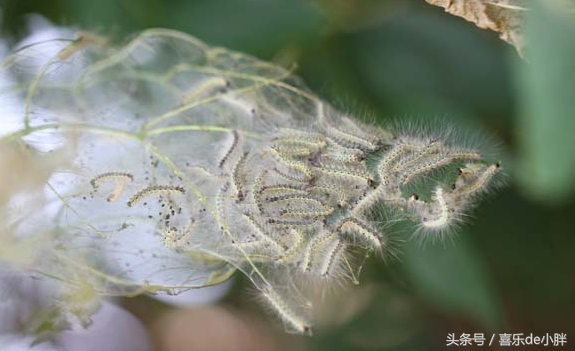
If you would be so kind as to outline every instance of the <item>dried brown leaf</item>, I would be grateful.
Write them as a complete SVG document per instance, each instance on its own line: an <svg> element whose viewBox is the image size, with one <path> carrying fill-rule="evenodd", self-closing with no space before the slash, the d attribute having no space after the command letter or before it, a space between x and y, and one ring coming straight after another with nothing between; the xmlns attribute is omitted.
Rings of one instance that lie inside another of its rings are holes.
<svg viewBox="0 0 575 351"><path fill-rule="evenodd" d="M522 35L522 27L525 15L526 9L524 5L524 0L424 0L430 4L444 8L447 13L466 19L481 28L492 30L498 32L503 40L514 46L521 56L524 48L524 39Z"/></svg>

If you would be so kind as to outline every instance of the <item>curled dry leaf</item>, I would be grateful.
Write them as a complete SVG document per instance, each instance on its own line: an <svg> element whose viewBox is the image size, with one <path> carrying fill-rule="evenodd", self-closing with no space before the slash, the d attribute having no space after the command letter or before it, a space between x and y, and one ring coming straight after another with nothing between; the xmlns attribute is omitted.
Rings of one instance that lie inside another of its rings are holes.
<svg viewBox="0 0 575 351"><path fill-rule="evenodd" d="M524 39L522 35L522 29L526 8L524 5L524 0L424 0L430 4L442 7L450 14L464 18L468 21L472 22L480 28L489 29L500 33L500 38L512 45L516 48L521 56L524 48Z"/></svg>

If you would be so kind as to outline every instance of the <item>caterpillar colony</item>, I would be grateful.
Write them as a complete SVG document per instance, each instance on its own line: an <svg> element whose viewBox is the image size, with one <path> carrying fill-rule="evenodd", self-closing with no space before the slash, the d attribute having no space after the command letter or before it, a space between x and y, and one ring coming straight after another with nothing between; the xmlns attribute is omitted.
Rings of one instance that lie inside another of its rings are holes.
<svg viewBox="0 0 575 351"><path fill-rule="evenodd" d="M50 212L50 224L39 234L49 237L27 270L36 275L59 278L67 288L78 286L73 277L82 276L99 295L128 295L165 291L169 293L221 283L239 269L254 285L266 305L279 316L288 331L311 334L312 323L310 290L325 290L347 281L355 283L365 252L387 253L391 246L385 223L398 218L415 222L420 237L438 237L458 224L491 184L500 167L473 148L461 145L448 133L367 125L341 112L311 93L291 71L237 52L209 46L188 35L171 30L155 29L143 32L119 47L86 32L73 39L54 40L27 46L7 57L1 65L2 94L19 120L20 129L0 136L1 148L19 143L43 157L64 149L68 158L46 180L47 203L57 204L59 210ZM16 235L27 235L23 226Z"/></svg>

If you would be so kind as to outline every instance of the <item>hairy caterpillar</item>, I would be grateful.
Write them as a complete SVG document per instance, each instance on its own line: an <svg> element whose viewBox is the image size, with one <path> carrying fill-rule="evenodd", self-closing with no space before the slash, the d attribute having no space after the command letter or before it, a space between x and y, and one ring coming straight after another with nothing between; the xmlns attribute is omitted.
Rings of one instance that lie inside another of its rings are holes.
<svg viewBox="0 0 575 351"><path fill-rule="evenodd" d="M116 201L120 196L123 191L125 186L127 182L132 182L134 179L133 175L125 172L107 172L99 175L93 178L90 182L93 188L97 188L102 182L109 181L114 181L116 185L112 193L108 196L107 201L112 202Z"/></svg>
<svg viewBox="0 0 575 351"><path fill-rule="evenodd" d="M93 187L97 187L100 183L105 181L108 180L112 180L116 181L123 180L133 181L134 177L130 174L125 172L107 172L109 173L104 173L97 176L93 178L90 182Z"/></svg>
<svg viewBox="0 0 575 351"><path fill-rule="evenodd" d="M171 193L178 193L185 194L185 189L180 186L156 185L152 185L141 190L135 194L127 201L127 206L132 207L145 198L154 194Z"/></svg>
<svg viewBox="0 0 575 351"><path fill-rule="evenodd" d="M355 276L351 253L360 250L386 252L388 237L381 227L381 210L390 209L398 218L415 222L417 230L432 237L451 229L490 187L501 165L485 159L481 152L441 134L366 125L337 110L310 92L289 70L242 54L209 46L185 34L169 30L157 29L143 32L121 47L87 41L80 46L74 41L53 42L60 53L46 61L28 78L17 73L30 68L25 58L34 53L30 47L12 55L0 68L11 80L24 79L15 88L2 90L25 94L27 104L22 111L24 129L8 137L19 138L41 132L68 139L74 146L76 175L62 175L54 187L65 211L54 220L65 239L53 246L71 249L100 239L99 232L114 232L114 241L101 243L106 249L89 262L106 262L89 269L107 284L101 290L116 288L122 293L136 286L139 292L175 291L219 283L239 268L254 285L268 305L293 332L311 333L311 305L305 301L310 280L324 289ZM131 172L104 173L89 181L93 188L108 180L118 184L106 205L77 201L82 176L96 173L104 166ZM116 202L126 182L136 179L141 189L130 197L123 207ZM50 111L56 104L58 113L40 116L29 111ZM415 186L423 193L411 195ZM81 114L73 106L82 106Z"/></svg>

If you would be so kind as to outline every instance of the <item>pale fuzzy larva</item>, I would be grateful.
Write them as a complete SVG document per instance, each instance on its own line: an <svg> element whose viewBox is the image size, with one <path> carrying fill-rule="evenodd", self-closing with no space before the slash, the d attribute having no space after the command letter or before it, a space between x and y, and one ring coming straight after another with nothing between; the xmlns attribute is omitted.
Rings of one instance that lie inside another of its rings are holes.
<svg viewBox="0 0 575 351"><path fill-rule="evenodd" d="M107 202L114 202L120 197L123 192L125 187L128 182L132 182L134 179L133 175L126 172L108 172L99 175L93 178L90 182L93 188L97 188L102 183L107 181L111 181L115 183L115 187L111 194L107 198Z"/></svg>
<svg viewBox="0 0 575 351"><path fill-rule="evenodd" d="M139 202L148 197L157 194L165 194L176 193L185 194L185 189L181 186L159 185L153 185L145 188L139 191L135 194L131 196L127 203L128 207L132 207Z"/></svg>
<svg viewBox="0 0 575 351"><path fill-rule="evenodd" d="M213 48L192 37L176 31L157 29L144 32L119 48L101 41L97 43L57 42L60 51L11 91L22 92L27 99L20 136L49 131L74 140L77 175L98 174L98 169L121 169L131 173L106 173L91 179L93 188L108 180L118 184L108 204L90 203L85 196L75 196L83 184L69 175L57 189L68 213L57 218L62 233L69 233L61 248L98 239L97 232L114 233L112 244L92 262L106 262L91 268L110 286L140 286L142 291L182 289L214 284L228 278L235 268L241 270L255 285L265 302L293 332L310 333L312 317L308 295L310 284L325 289L356 277L352 254L362 250L386 253L389 238L382 228L382 211L416 222L418 230L430 236L451 229L487 190L500 167L485 159L481 152L441 134L433 135L416 130L387 130L385 125L366 125L336 109L310 92L290 70L221 48ZM16 79L20 70L27 69L25 58L33 53L33 46L14 54L2 66L2 73ZM123 207L116 200L129 180L134 191ZM414 185L428 194L410 195ZM128 254L136 263L124 259ZM44 111L45 116L29 111Z"/></svg>

